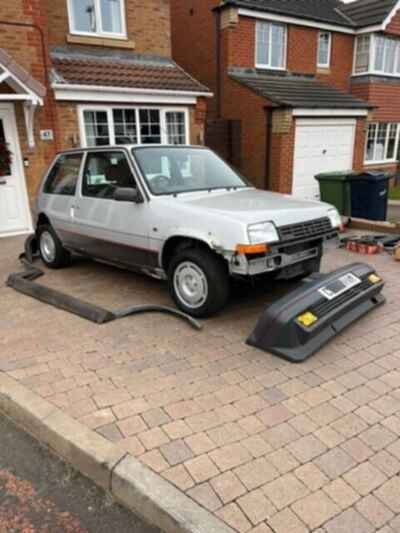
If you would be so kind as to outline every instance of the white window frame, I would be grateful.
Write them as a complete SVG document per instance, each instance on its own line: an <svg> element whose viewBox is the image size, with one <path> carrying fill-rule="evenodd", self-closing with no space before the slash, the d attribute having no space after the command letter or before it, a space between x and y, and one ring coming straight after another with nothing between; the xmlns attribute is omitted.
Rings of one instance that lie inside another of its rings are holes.
<svg viewBox="0 0 400 533"><path fill-rule="evenodd" d="M84 111L98 111L107 113L107 118L109 131L110 143L111 146L125 146L123 145L116 145L115 141L116 137L115 132L115 126L113 118L113 110L118 109L134 109L136 114L137 136L137 145L141 145L141 138L139 112L140 109L147 109L158 110L160 114L161 140L161 145L168 145L166 114L168 112L180 112L185 114L185 143L177 146L190 145L190 122L189 109L186 107L165 107L146 105L148 106L116 105L109 106L95 105L83 105L78 107L78 113L81 147L88 147L86 139L84 116ZM151 145L150 143L145 145Z"/></svg>
<svg viewBox="0 0 400 533"><path fill-rule="evenodd" d="M331 63L331 58L332 38L332 33L329 31L322 31L318 32L318 36L317 57L317 66L320 68L329 68ZM319 61L320 41L320 36L324 34L326 34L329 36L328 45L328 49L327 62L325 63L320 63Z"/></svg>
<svg viewBox="0 0 400 533"><path fill-rule="evenodd" d="M285 24L264 20L257 20L255 27L255 64L256 68L263 69L283 71L287 70L287 25ZM268 64L259 63L257 59L257 37L259 25L267 24L271 26L276 25L282 26L284 30L283 56L283 66L281 67L271 66L272 50L271 41L272 37L272 31L269 32L270 37L269 50L269 55Z"/></svg>
<svg viewBox="0 0 400 533"><path fill-rule="evenodd" d="M397 156L399 148L400 134L400 123L397 123L397 128L394 151L394 157L389 159L375 159L367 160L366 157L367 155L368 137L369 126L375 125L374 148L374 155L376 150L376 145L379 128L380 124L387 124L386 136L384 150L384 152L386 155L389 141L390 126L396 123L390 122L372 122L367 124L367 128L365 145L364 156L364 165L374 165L381 164L396 163L398 160Z"/></svg>
<svg viewBox="0 0 400 533"><path fill-rule="evenodd" d="M120 0L121 19L122 31L121 33L109 32L103 31L102 27L101 6L101 0L93 0L95 8L96 32L87 32L74 29L73 11L72 0L67 0L69 25L70 34L75 35L107 38L114 39L127 39L126 7L125 0Z"/></svg>
<svg viewBox="0 0 400 533"><path fill-rule="evenodd" d="M369 61L369 67L367 71L363 72L356 72L357 44L357 40L359 37L357 36L355 43L354 49L353 66L353 76L364 76L373 75L389 77L400 78L400 72L388 73L383 70L375 70L375 64L376 40L379 35L375 33L371 33L370 36ZM398 41L398 46L396 47L394 61L394 67L396 70L397 63L400 58L400 39L394 39ZM385 64L385 53L384 51L383 64L383 69ZM381 35L386 38L392 38L386 35Z"/></svg>

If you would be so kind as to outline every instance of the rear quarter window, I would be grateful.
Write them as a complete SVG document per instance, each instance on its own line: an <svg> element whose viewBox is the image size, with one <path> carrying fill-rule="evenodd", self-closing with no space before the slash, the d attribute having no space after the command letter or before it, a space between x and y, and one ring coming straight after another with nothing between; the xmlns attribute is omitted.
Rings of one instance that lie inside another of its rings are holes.
<svg viewBox="0 0 400 533"><path fill-rule="evenodd" d="M56 161L51 169L44 185L43 192L47 194L54 194L70 196L74 196L75 194L77 184L79 177L83 154L67 154L59 157Z"/></svg>

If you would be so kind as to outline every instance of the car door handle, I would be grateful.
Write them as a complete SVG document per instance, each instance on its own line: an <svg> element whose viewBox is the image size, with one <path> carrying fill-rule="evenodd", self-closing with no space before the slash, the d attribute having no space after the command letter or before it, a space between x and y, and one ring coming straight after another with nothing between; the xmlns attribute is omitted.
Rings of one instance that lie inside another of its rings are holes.
<svg viewBox="0 0 400 533"><path fill-rule="evenodd" d="M7 183L7 181L0 181L0 187L2 185L6 185Z"/></svg>

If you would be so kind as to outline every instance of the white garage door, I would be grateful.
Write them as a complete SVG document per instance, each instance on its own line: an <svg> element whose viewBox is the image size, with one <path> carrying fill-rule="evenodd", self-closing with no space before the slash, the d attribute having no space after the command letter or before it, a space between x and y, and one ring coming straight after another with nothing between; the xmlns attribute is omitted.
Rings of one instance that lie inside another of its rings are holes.
<svg viewBox="0 0 400 533"><path fill-rule="evenodd" d="M293 181L293 195L301 198L310 200L319 199L319 185L314 176L321 172L350 170L353 166L353 157L356 123L355 119L340 120L336 119L328 120L303 119L297 121L296 130Z"/></svg>

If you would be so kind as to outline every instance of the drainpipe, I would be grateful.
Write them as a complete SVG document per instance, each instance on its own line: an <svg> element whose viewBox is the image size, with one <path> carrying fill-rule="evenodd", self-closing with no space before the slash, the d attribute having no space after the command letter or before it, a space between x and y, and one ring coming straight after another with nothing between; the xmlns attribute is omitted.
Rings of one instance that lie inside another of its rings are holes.
<svg viewBox="0 0 400 533"><path fill-rule="evenodd" d="M221 16L219 10L215 10L215 28L216 50L216 114L218 119L221 118L221 85L222 81L221 72L221 45L220 24Z"/></svg>
<svg viewBox="0 0 400 533"><path fill-rule="evenodd" d="M271 190L272 182L272 125L273 109L270 107L265 107L266 115L266 133L267 131L266 140L266 145L265 152L266 156L265 173L265 187L267 190Z"/></svg>

